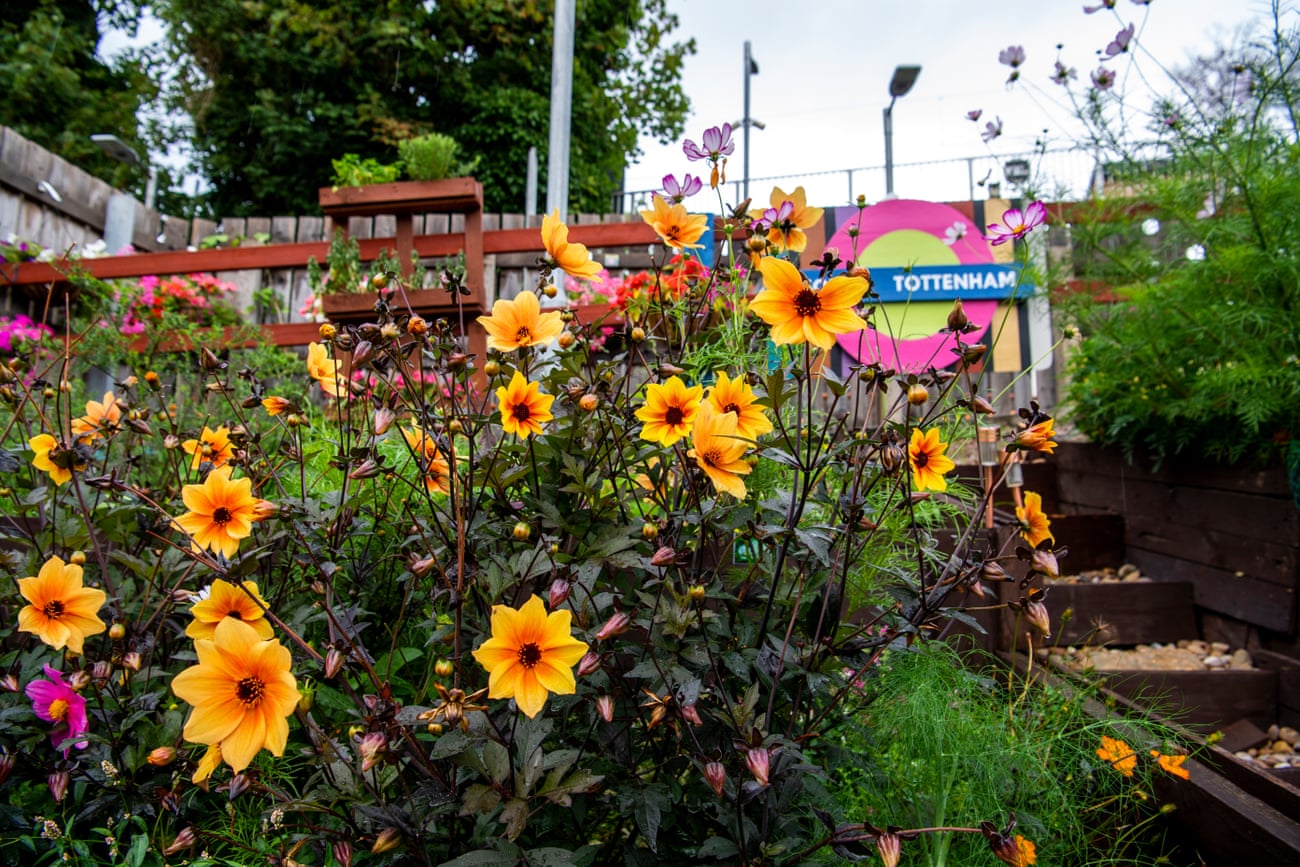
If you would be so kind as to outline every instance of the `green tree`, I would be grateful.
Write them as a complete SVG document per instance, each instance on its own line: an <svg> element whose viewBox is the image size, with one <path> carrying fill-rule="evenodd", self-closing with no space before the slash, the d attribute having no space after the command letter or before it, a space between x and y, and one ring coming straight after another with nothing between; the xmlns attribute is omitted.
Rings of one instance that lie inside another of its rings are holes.
<svg viewBox="0 0 1300 867"><path fill-rule="evenodd" d="M387 161L396 159L396 141L432 130L456 137L467 160L477 158L489 210L519 210L523 201L525 159L530 145L546 152L551 68L552 4L535 0L445 0L432 4L408 0L323 2L311 0L158 0L155 12L170 24L170 56L178 71L170 96L173 107L186 109L194 121L193 140L200 168L212 184L211 207L221 213L309 212L316 207L316 190L331 180L330 160L348 152ZM637 134L643 130L663 140L680 134L689 104L679 84L683 58L694 50L693 42L671 42L677 20L665 11L665 0L578 0L575 56L571 204L576 210L604 210L636 148Z"/></svg>
<svg viewBox="0 0 1300 867"><path fill-rule="evenodd" d="M132 31L140 19L139 4L114 0L12 0L0 22L0 122L56 154L118 186L133 186L142 191L147 173L142 166L128 167L107 157L88 138L94 133L118 134L141 153L145 152L138 113L156 94L145 58L129 52L108 63L97 56L102 26Z"/></svg>

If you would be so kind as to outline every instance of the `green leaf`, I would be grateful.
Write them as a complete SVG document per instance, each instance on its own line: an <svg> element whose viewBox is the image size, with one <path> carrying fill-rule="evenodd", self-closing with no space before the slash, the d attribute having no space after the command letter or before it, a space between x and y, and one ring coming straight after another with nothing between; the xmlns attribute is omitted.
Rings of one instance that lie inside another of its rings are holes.
<svg viewBox="0 0 1300 867"><path fill-rule="evenodd" d="M711 858L718 859L734 857L739 854L739 850L731 840L715 836L708 839L696 852L696 858Z"/></svg>

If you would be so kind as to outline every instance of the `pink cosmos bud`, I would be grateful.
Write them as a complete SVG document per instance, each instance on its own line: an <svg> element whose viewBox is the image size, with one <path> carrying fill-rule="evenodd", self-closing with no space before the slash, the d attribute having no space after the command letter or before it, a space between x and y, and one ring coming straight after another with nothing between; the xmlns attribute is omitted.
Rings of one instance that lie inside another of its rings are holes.
<svg viewBox="0 0 1300 867"><path fill-rule="evenodd" d="M765 748L746 748L745 753L745 761L748 769L763 788L769 785L770 763L770 752Z"/></svg>
<svg viewBox="0 0 1300 867"><path fill-rule="evenodd" d="M353 848L349 841L341 840L333 843L332 849L335 859L340 863L341 867L351 867L353 855Z"/></svg>
<svg viewBox="0 0 1300 867"><path fill-rule="evenodd" d="M400 830L390 827L383 830L377 837L371 849L372 854L381 854L389 851L395 848L399 845L401 839Z"/></svg>
<svg viewBox="0 0 1300 867"><path fill-rule="evenodd" d="M343 665L345 658L344 654L336 648L330 647L326 654L324 672L326 678L331 679L336 676Z"/></svg>
<svg viewBox="0 0 1300 867"><path fill-rule="evenodd" d="M627 630L630 620L629 615L625 612L617 612L609 618L609 619L596 634L595 638L599 641L622 633Z"/></svg>
<svg viewBox="0 0 1300 867"><path fill-rule="evenodd" d="M179 833L173 841L173 842L164 849L164 855L172 855L176 853L193 847L197 841L195 833L192 826L188 826Z"/></svg>
<svg viewBox="0 0 1300 867"><path fill-rule="evenodd" d="M727 774L725 767L719 762L711 761L704 766L704 775L707 782L720 798L723 794Z"/></svg>
<svg viewBox="0 0 1300 867"><path fill-rule="evenodd" d="M593 673L599 669L601 665L601 659L599 655L593 652L588 652L580 660L577 667L577 674L580 676L587 676Z"/></svg>
<svg viewBox="0 0 1300 867"><path fill-rule="evenodd" d="M382 435L389 429L395 420L395 415L393 411L389 409L381 407L374 412L374 431L377 436Z"/></svg>
<svg viewBox="0 0 1300 867"><path fill-rule="evenodd" d="M377 764L382 761L387 751L388 741L384 734L380 732L369 732L362 738L360 746L360 753L362 757L362 772L368 772Z"/></svg>
<svg viewBox="0 0 1300 867"><path fill-rule="evenodd" d="M673 565L676 560L676 554L675 550L667 546L662 546L655 551L650 560L651 565L658 567L665 567Z"/></svg>
<svg viewBox="0 0 1300 867"><path fill-rule="evenodd" d="M614 713L614 701L612 696L606 695L601 695L596 700L597 710L604 721L608 723L612 722Z"/></svg>
<svg viewBox="0 0 1300 867"><path fill-rule="evenodd" d="M702 724L702 720L694 704L680 706L680 714L685 720L693 725L698 726Z"/></svg>
<svg viewBox="0 0 1300 867"><path fill-rule="evenodd" d="M1025 607L1025 614L1028 621L1040 631L1045 638L1050 637L1051 631L1050 615L1044 603L1036 600L1028 603Z"/></svg>
<svg viewBox="0 0 1300 867"><path fill-rule="evenodd" d="M366 340L357 341L352 353L352 366L354 370L365 366L371 359L374 353L374 348L372 343Z"/></svg>
<svg viewBox="0 0 1300 867"><path fill-rule="evenodd" d="M65 796L70 779L68 771L57 771L48 775L47 784L52 796L56 802L61 802Z"/></svg>
<svg viewBox="0 0 1300 867"><path fill-rule="evenodd" d="M558 609L569 597L571 590L571 584L566 580L557 577L552 583L549 588L548 599L550 610Z"/></svg>
<svg viewBox="0 0 1300 867"><path fill-rule="evenodd" d="M875 838L879 854L885 867L897 867L901 854L901 840L897 834L885 833Z"/></svg>
<svg viewBox="0 0 1300 867"><path fill-rule="evenodd" d="M348 478L352 480L361 480L375 477L380 474L381 470L380 466L373 460L368 458L364 460L348 474Z"/></svg>

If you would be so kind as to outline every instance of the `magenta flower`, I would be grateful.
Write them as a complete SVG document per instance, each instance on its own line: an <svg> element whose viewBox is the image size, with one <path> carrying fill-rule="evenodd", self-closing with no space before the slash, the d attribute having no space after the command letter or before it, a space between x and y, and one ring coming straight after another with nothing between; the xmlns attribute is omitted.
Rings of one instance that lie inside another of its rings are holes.
<svg viewBox="0 0 1300 867"><path fill-rule="evenodd" d="M1135 25L1131 22L1129 25L1118 32L1115 37L1105 48L1103 52L1103 60L1114 58L1120 54L1127 51L1135 32Z"/></svg>
<svg viewBox="0 0 1300 867"><path fill-rule="evenodd" d="M33 710L41 720L56 723L50 735L52 744L57 747L62 743L64 755L74 746L78 749L84 749L89 743L83 739L70 745L65 741L86 734L89 730L85 699L74 691L59 672L47 664L43 667L47 679L34 680L26 686L25 693L33 701Z"/></svg>
<svg viewBox="0 0 1300 867"><path fill-rule="evenodd" d="M1103 0L1100 4L1091 7L1087 6L1082 7L1085 14L1091 14L1104 9L1112 9L1115 7L1117 0Z"/></svg>
<svg viewBox="0 0 1300 867"><path fill-rule="evenodd" d="M1116 73L1106 67L1100 67L1091 74L1091 79L1095 88L1099 90L1108 90L1114 85L1116 78Z"/></svg>
<svg viewBox="0 0 1300 867"><path fill-rule="evenodd" d="M974 109L976 110L971 110L966 113L966 118L972 122L976 122L982 117L982 109Z"/></svg>
<svg viewBox="0 0 1300 867"><path fill-rule="evenodd" d="M985 236L985 240L995 247L1008 241L1022 239L1032 230L1046 221L1046 208L1042 201L1035 201L1028 205L1023 212L1019 209L1009 209L1003 215L1001 224L988 224L989 234Z"/></svg>
<svg viewBox="0 0 1300 867"><path fill-rule="evenodd" d="M1052 77L1052 81L1057 84L1063 86L1067 85L1069 81L1077 78L1077 72L1075 68L1071 67L1066 67L1059 59L1055 63L1055 68Z"/></svg>
<svg viewBox="0 0 1300 867"><path fill-rule="evenodd" d="M687 158L692 161L703 160L707 159L716 163L723 157L731 155L735 149L735 144L732 140L731 134L732 130L731 125L725 123L720 127L711 127L703 133L702 146L698 146L690 139L684 141L683 150Z"/></svg>
<svg viewBox="0 0 1300 867"><path fill-rule="evenodd" d="M1002 64L1010 66L1012 69L1016 69L1024 63L1026 56L1023 46L1017 45L1011 45L999 52L998 61Z"/></svg>
<svg viewBox="0 0 1300 867"><path fill-rule="evenodd" d="M994 121L986 122L984 131L981 134L981 138L986 144L1001 136L1003 129L1002 122L998 116Z"/></svg>
<svg viewBox="0 0 1300 867"><path fill-rule="evenodd" d="M659 194L671 203L676 204L681 203L684 199L694 195L702 189L703 183L701 179L688 174L683 176L682 180L679 182L674 175L670 174L663 177L663 191Z"/></svg>
<svg viewBox="0 0 1300 867"><path fill-rule="evenodd" d="M785 226L790 223L794 209L793 201L784 200L779 207L764 210L761 216L752 223L751 230L756 233L765 233L774 226Z"/></svg>

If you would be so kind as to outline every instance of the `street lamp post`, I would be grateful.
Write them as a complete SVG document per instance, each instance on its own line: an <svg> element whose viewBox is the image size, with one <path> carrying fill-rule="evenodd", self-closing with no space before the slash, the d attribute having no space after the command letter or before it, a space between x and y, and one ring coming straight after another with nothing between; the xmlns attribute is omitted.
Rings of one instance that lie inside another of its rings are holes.
<svg viewBox="0 0 1300 867"><path fill-rule="evenodd" d="M745 40L744 46L744 116L742 120L743 132L743 197L747 200L749 196L749 186L750 126L757 126L762 129L761 124L753 120L750 115L751 108L750 97L750 80L752 76L758 74L759 68L751 53L751 41Z"/></svg>
<svg viewBox="0 0 1300 867"><path fill-rule="evenodd" d="M104 238L106 248L112 254L134 242L135 201L131 195L115 191L108 200L105 215ZM144 162L133 148L114 134L94 134L89 137L106 155L127 165L139 165ZM146 209L152 209L156 203L157 169L147 163L148 173L144 204Z"/></svg>
<svg viewBox="0 0 1300 867"><path fill-rule="evenodd" d="M896 66L889 85L890 101L888 105L883 111L885 154L886 198L894 196L892 140L893 136L892 111L896 100L910 92L921 70L920 65Z"/></svg>

